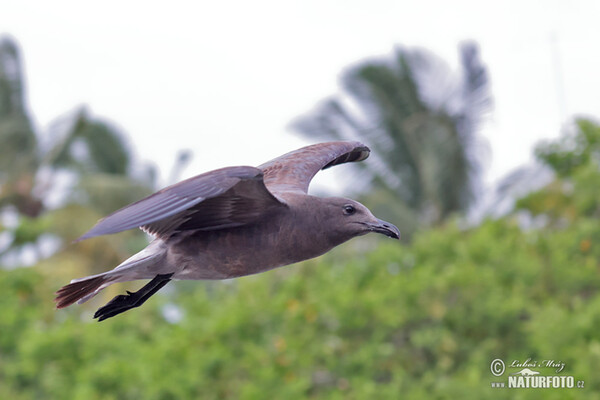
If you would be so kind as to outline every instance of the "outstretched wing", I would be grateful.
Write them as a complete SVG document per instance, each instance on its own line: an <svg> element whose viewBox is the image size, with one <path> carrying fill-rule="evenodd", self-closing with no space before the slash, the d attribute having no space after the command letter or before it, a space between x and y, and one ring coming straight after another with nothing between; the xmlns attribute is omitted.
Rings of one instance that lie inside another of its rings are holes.
<svg viewBox="0 0 600 400"><path fill-rule="evenodd" d="M263 173L259 168L242 166L223 168L199 175L163 189L137 202L131 204L102 219L89 231L77 240L81 240L101 235L115 233L138 227L155 236L167 237L179 231L195 229L202 230L220 229L243 225L254 221L275 207L286 207L267 190L263 181Z"/></svg>
<svg viewBox="0 0 600 400"><path fill-rule="evenodd" d="M319 170L343 163L361 161L367 158L370 152L369 148L360 142L345 142L341 141L323 143L307 146L279 157L259 166L264 174L264 183L271 192L290 192L307 193L310 182L314 176Z"/></svg>

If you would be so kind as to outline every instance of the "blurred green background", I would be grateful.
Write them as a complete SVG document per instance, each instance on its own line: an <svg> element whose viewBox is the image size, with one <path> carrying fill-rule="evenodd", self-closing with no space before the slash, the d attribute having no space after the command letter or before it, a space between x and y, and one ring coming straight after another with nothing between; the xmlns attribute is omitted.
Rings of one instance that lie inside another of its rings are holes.
<svg viewBox="0 0 600 400"><path fill-rule="evenodd" d="M91 319L94 310L131 285L114 285L88 303L56 312L52 293L73 278L108 270L145 245L147 239L137 231L70 244L102 216L157 189L156 172L134 161L123 135L112 122L94 117L84 108L59 119L48 132L35 129L25 103L22 62L16 41L5 37L0 43L0 319L0 399L199 399L544 398L600 398L600 297L599 293L600 127L593 119L577 118L567 125L560 139L539 144L534 153L551 178L517 197L500 217L466 218L481 191L479 123L490 109L491 93L487 71L474 42L460 45L460 66L449 87L424 94L423 84L448 72L437 56L422 50L397 50L384 58L370 59L349 67L343 74L343 90L356 104L350 109L335 95L292 122L310 140L358 138L370 144L377 158L355 166L342 166L366 183L356 194L377 216L398 224L404 235L402 244L370 237L355 240L318 259L254 276L223 282L176 282L140 308L98 324ZM563 374L585 381L585 389L496 389L490 383L507 379L492 376L489 363L498 357L506 362L553 359L565 363ZM507 178L498 192L511 193L519 174ZM176 160L174 170L186 161L185 155Z"/></svg>

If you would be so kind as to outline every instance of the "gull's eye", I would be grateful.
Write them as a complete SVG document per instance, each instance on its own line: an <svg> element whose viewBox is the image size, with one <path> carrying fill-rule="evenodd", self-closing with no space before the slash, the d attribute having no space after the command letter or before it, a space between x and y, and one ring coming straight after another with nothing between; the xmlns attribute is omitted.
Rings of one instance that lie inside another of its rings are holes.
<svg viewBox="0 0 600 400"><path fill-rule="evenodd" d="M354 206L350 204L343 206L344 215L351 215L355 213L355 211L356 211Z"/></svg>

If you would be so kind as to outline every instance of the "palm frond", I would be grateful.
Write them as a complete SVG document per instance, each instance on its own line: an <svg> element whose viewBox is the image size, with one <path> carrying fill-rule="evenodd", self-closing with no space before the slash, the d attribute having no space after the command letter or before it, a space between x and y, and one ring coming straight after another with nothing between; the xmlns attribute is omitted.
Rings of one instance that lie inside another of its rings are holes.
<svg viewBox="0 0 600 400"><path fill-rule="evenodd" d="M367 170L374 186L394 192L402 210L411 209L427 223L437 223L453 212L466 210L473 198L479 168L478 157L480 142L476 133L482 119L491 106L490 86L486 68L480 60L477 45L468 41L460 46L460 72L452 71L442 59L425 50L397 48L391 56L370 59L348 68L342 75L342 94L328 98L310 112L295 120L291 126L305 135L322 139L357 139L363 141L373 149L373 161L355 166Z"/></svg>

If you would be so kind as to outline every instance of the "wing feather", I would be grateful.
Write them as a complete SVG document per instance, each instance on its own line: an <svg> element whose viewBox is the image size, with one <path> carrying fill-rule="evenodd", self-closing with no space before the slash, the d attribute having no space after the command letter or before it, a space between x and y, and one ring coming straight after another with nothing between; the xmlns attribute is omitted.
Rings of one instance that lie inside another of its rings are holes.
<svg viewBox="0 0 600 400"><path fill-rule="evenodd" d="M328 142L307 146L274 159L258 167L264 172L264 183L272 193L289 192L307 193L310 182L316 173L320 170L344 163L361 161L367 158L370 152L369 148L360 142Z"/></svg>
<svg viewBox="0 0 600 400"><path fill-rule="evenodd" d="M205 230L230 228L250 223L266 215L275 208L288 207L273 194L284 192L307 193L310 181L319 170L343 163L361 161L367 158L370 151L368 147L358 142L328 142L305 147L289 153L263 164L257 168L245 166L223 168L205 173L168 187L141 200L125 207L100 220L94 227L77 240L81 240L101 235L115 233L138 227L151 234L164 238L185 230Z"/></svg>
<svg viewBox="0 0 600 400"><path fill-rule="evenodd" d="M242 186L252 188L251 195L255 192L261 193L263 202L257 205L257 208L264 207L269 201L273 204L282 204L269 193L262 180L263 174L261 170L253 167L240 166L224 168L205 173L168 187L137 202L131 204L117 211L102 219L90 230L77 240L81 240L101 235L115 233L134 228L141 227L148 232L159 235L168 235L178 230L179 225L190 221L200 210L193 208L206 200L215 198L226 193L242 182L248 183ZM237 194L243 197L244 193L237 190Z"/></svg>

